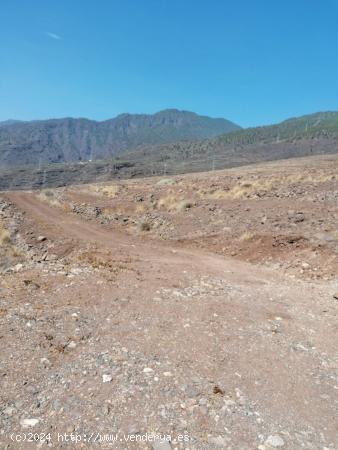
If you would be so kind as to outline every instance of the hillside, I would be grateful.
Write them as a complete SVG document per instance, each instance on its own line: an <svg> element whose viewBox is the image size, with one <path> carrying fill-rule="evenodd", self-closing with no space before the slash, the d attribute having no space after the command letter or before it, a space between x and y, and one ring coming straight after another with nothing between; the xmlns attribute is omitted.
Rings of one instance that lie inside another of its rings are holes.
<svg viewBox="0 0 338 450"><path fill-rule="evenodd" d="M338 112L324 112L290 119L275 125L244 129L219 136L215 138L198 141L180 142L151 146L146 146L126 152L123 156L124 161L134 162L141 160L140 151L142 155L142 162L147 161L151 164L159 163L170 171L170 167L175 167L174 173L180 173L227 168L264 161L283 159L321 154L333 154L338 152Z"/></svg>
<svg viewBox="0 0 338 450"><path fill-rule="evenodd" d="M183 140L192 140L208 138L239 129L237 125L225 119L215 119L190 112L171 109L162 111L153 115L129 114L122 114L113 119L101 122L84 119L65 118L39 121L2 123L0 130L0 167L6 167L29 164L36 165L46 163L57 163L98 159L107 159L120 152L142 145L151 145Z"/></svg>
<svg viewBox="0 0 338 450"><path fill-rule="evenodd" d="M1 121L0 122L0 127L16 124L17 124L22 122L18 120L8 119L9 120Z"/></svg>
<svg viewBox="0 0 338 450"><path fill-rule="evenodd" d="M338 112L323 112L289 119L274 125L250 128L238 130L209 139L198 142L184 142L174 143L166 146L148 147L148 152L160 154L164 149L166 154L179 153L186 155L199 153L204 154L222 152L229 149L241 149L248 146L262 146L268 144L294 144L298 142L310 140L327 140L338 141Z"/></svg>
<svg viewBox="0 0 338 450"><path fill-rule="evenodd" d="M35 160L30 164L4 168L0 169L0 190L13 189L25 189L45 187L51 187L111 180L115 178L129 178L159 175L167 175L207 171L234 167L263 162L315 155L332 154L338 153L338 113L320 113L288 120L276 125L248 129L234 132L211 139L207 139L196 141L182 141L164 144L139 146L131 150L119 153L108 159L104 158L90 162L76 162L68 163L34 165Z"/></svg>
<svg viewBox="0 0 338 450"><path fill-rule="evenodd" d="M223 136L219 137L219 142L226 144L246 145L256 143L278 142L284 140L292 141L304 138L329 137L338 138L338 112L321 112L316 114L307 115L296 118L291 118L275 125L251 128L232 133L228 136Z"/></svg>

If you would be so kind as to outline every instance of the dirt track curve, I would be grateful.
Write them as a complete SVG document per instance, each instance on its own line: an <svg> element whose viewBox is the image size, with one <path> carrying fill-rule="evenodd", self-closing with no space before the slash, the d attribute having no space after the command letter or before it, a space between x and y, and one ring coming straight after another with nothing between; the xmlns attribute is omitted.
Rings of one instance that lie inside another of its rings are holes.
<svg viewBox="0 0 338 450"><path fill-rule="evenodd" d="M170 434L171 441L167 448L206 450L225 449L244 450L281 448L291 450L334 450L338 444L337 409L338 405L337 314L330 283L300 281L273 271L199 250L185 249L179 246L108 230L96 223L86 222L71 214L42 202L33 193L17 192L6 195L35 227L34 232L44 235L52 243L68 238L76 251L85 248L109 258L118 268L110 278L103 269L86 270L73 259L68 272L44 265L44 269L18 273L6 281L6 317L2 317L2 400L3 410L0 440L11 449L30 448L28 443L12 443L8 432L21 433L24 419L37 418L34 432L51 432L53 448L63 448L67 444L57 439L57 433L75 432L82 436L82 448L92 447L124 449L157 448L153 442L87 442L83 437L92 431L103 434L115 431L121 436L155 432ZM20 285L28 276L42 287L31 293ZM190 438L189 443L180 443L177 437L180 433Z"/></svg>

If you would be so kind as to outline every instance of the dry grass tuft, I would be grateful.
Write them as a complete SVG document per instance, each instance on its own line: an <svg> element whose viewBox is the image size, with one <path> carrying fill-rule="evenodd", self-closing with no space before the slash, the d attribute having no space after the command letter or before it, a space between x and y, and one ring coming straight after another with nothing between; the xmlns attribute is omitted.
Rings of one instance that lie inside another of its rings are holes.
<svg viewBox="0 0 338 450"><path fill-rule="evenodd" d="M308 174L298 173L293 173L295 174L280 175L255 179L238 183L233 186L229 189L228 187L220 188L207 191L199 190L198 193L201 197L213 200L237 200L255 198L260 195L268 193L277 188L298 184L318 184L338 179L338 174L312 173Z"/></svg>
<svg viewBox="0 0 338 450"><path fill-rule="evenodd" d="M144 204L138 204L136 207L136 211L135 209L136 214L143 214L146 210L146 208Z"/></svg>
<svg viewBox="0 0 338 450"><path fill-rule="evenodd" d="M288 184L303 183L316 184L323 183L328 181L332 181L338 179L338 172L336 173L327 174L325 173L312 173L304 174L300 173L296 174L291 174L286 176L282 178L281 183L282 184Z"/></svg>
<svg viewBox="0 0 338 450"><path fill-rule="evenodd" d="M254 234L250 232L245 232L237 239L241 242L245 242L253 239L254 238Z"/></svg>
<svg viewBox="0 0 338 450"><path fill-rule="evenodd" d="M12 241L10 233L2 223L0 223L0 246L2 253L8 256L16 258L22 256L21 252L17 249L15 245L12 244Z"/></svg>
<svg viewBox="0 0 338 450"><path fill-rule="evenodd" d="M11 245L8 250L9 255L15 258L20 257L24 256L23 255L22 252L19 251L15 246Z"/></svg>
<svg viewBox="0 0 338 450"><path fill-rule="evenodd" d="M160 199L157 204L157 207L161 209L161 208L166 210L169 212L178 212L183 211L190 208L194 206L195 204L193 201L182 198L179 198L172 194L167 196Z"/></svg>
<svg viewBox="0 0 338 450"><path fill-rule="evenodd" d="M92 189L97 193L105 196L109 198L116 198L120 191L120 187L117 185L104 185L102 186L92 186Z"/></svg>
<svg viewBox="0 0 338 450"><path fill-rule="evenodd" d="M43 190L38 194L38 198L42 201L47 203L52 206L54 206L61 207L61 203L59 201L56 197L54 192L50 190Z"/></svg>
<svg viewBox="0 0 338 450"><path fill-rule="evenodd" d="M171 211L179 201L175 195L171 194L170 194L165 197L160 198L157 203L157 207L160 208L166 209L167 211Z"/></svg>
<svg viewBox="0 0 338 450"><path fill-rule="evenodd" d="M110 254L103 254L97 253L90 251L83 253L78 257L80 261L90 265L92 268L100 270L104 269L114 278L122 272L129 269L128 265L130 264L131 260L118 261L114 260Z"/></svg>
<svg viewBox="0 0 338 450"><path fill-rule="evenodd" d="M265 192L270 191L273 187L274 183L270 180L266 180L262 181L258 180L250 183L249 182L245 182L237 184L230 189L224 190L217 190L212 193L208 196L210 199L219 200L225 199L232 200L238 200L246 198L255 197L258 192Z"/></svg>
<svg viewBox="0 0 338 450"><path fill-rule="evenodd" d="M8 230L1 224L0 225L0 246L4 246L9 244L11 240L10 238L10 234Z"/></svg>

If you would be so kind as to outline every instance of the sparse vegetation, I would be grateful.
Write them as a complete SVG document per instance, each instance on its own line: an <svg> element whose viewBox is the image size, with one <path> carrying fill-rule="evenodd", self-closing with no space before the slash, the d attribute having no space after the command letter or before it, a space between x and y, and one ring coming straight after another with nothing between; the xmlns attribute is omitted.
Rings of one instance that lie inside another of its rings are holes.
<svg viewBox="0 0 338 450"><path fill-rule="evenodd" d="M56 198L55 193L51 190L47 189L39 192L38 197L40 200L45 202L51 205L51 206L55 206L60 207L61 205L60 201Z"/></svg>
<svg viewBox="0 0 338 450"><path fill-rule="evenodd" d="M189 209L193 207L195 203L189 200L184 200L180 202L179 202L176 207L176 211L183 211Z"/></svg>
<svg viewBox="0 0 338 450"><path fill-rule="evenodd" d="M9 244L10 244L11 240L10 238L10 234L8 230L6 229L4 225L0 223L0 246L5 246Z"/></svg>
<svg viewBox="0 0 338 450"><path fill-rule="evenodd" d="M84 263L90 265L94 269L107 271L113 279L119 274L124 271L129 270L129 266L131 262L131 258L127 258L123 260L116 260L112 257L111 253L88 251L79 254L79 260Z"/></svg>
<svg viewBox="0 0 338 450"><path fill-rule="evenodd" d="M245 232L240 236L238 240L241 242L243 242L248 241L253 239L254 235L252 232L247 231Z"/></svg>
<svg viewBox="0 0 338 450"><path fill-rule="evenodd" d="M157 201L157 206L159 209L163 208L167 210L168 211L172 211L175 207L179 201L175 195L173 194L168 194L167 196L160 198L158 202Z"/></svg>
<svg viewBox="0 0 338 450"><path fill-rule="evenodd" d="M16 247L13 243L11 238L11 234L4 224L0 222L0 247L1 255L6 255L7 257L16 258L22 255L21 254L21 253Z"/></svg>
<svg viewBox="0 0 338 450"><path fill-rule="evenodd" d="M169 196L163 197L158 201L157 206L159 208L163 208L167 210L169 212L175 212L182 211L189 208L193 207L195 203L193 201L182 198L180 198L173 194L170 194Z"/></svg>
<svg viewBox="0 0 338 450"><path fill-rule="evenodd" d="M105 196L109 198L115 198L118 194L120 192L120 188L118 185L114 184L115 185L106 185L100 186L102 185L96 185L92 186L92 189L97 193Z"/></svg>
<svg viewBox="0 0 338 450"><path fill-rule="evenodd" d="M202 198L207 198L215 200L238 200L246 198L254 198L270 192L277 188L284 187L295 184L318 184L338 179L338 174L327 174L315 173L311 174L294 173L286 175L263 177L256 178L249 181L242 181L229 188L229 187L214 189L207 191L198 191L199 196Z"/></svg>
<svg viewBox="0 0 338 450"><path fill-rule="evenodd" d="M151 224L147 221L143 221L142 223L141 221L140 227L141 231L146 231L146 232L150 231L152 227L151 228Z"/></svg>
<svg viewBox="0 0 338 450"><path fill-rule="evenodd" d="M93 158L89 155L102 155L103 159L108 160L116 153L135 148L139 148L139 155L142 159L143 154L141 146L175 142L179 141L212 138L221 134L240 129L239 126L225 119L215 119L204 116L200 116L192 112L173 109L167 109L151 115L129 114L121 115L108 121L97 122L86 119L77 119L73 118L55 119L52 129L48 120L39 121L38 125L34 122L21 122L0 126L0 161L2 166L10 166L30 164L38 166L40 161L44 163L83 161ZM25 148L30 150L25 152L9 152L9 143L20 148ZM84 134L88 136L90 144L84 145L83 138ZM44 180L44 171L39 168L39 179ZM62 149L68 146L71 141L70 151L64 153ZM112 168L112 172L118 170L118 162ZM166 157L161 156L160 160L165 161ZM124 133L120 132L123 127Z"/></svg>
<svg viewBox="0 0 338 450"><path fill-rule="evenodd" d="M265 126L236 131L219 137L218 141L224 144L241 145L251 145L260 142L262 143L279 142L283 140L294 140L300 138L313 138L323 136L329 136L338 137L338 112L323 112L289 119L275 125Z"/></svg>
<svg viewBox="0 0 338 450"><path fill-rule="evenodd" d="M175 180L171 178L164 178L160 180L159 180L156 184L160 186L166 186L171 185L175 183Z"/></svg>
<svg viewBox="0 0 338 450"><path fill-rule="evenodd" d="M141 214L145 212L146 208L144 204L138 204L136 207L136 212L137 214Z"/></svg>

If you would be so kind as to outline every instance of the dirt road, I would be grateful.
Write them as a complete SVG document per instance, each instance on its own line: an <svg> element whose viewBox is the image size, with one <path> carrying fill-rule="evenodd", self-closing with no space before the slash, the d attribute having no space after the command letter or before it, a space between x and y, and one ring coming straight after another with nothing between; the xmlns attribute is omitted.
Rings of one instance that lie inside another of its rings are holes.
<svg viewBox="0 0 338 450"><path fill-rule="evenodd" d="M25 221L36 236L43 235L56 253L60 242L67 241L72 247L72 255L67 264L57 260L43 261L36 268L22 269L4 276L1 285L1 441L4 448L36 448L36 443L13 442L12 438L23 432L49 433L53 448L88 448L92 447L124 449L155 448L267 450L271 448L321 450L337 448L338 365L337 352L337 303L332 296L335 289L333 282L308 282L286 277L274 271L200 250L128 235L92 222L86 222L68 212L40 201L35 194L16 192L7 196L25 216ZM161 447L143 436L151 432L171 435L171 441ZM78 434L82 442L67 444L61 437L68 433ZM118 442L105 442L102 435L118 433ZM92 432L97 436L96 442L87 441ZM180 442L182 435L190 442Z"/></svg>

